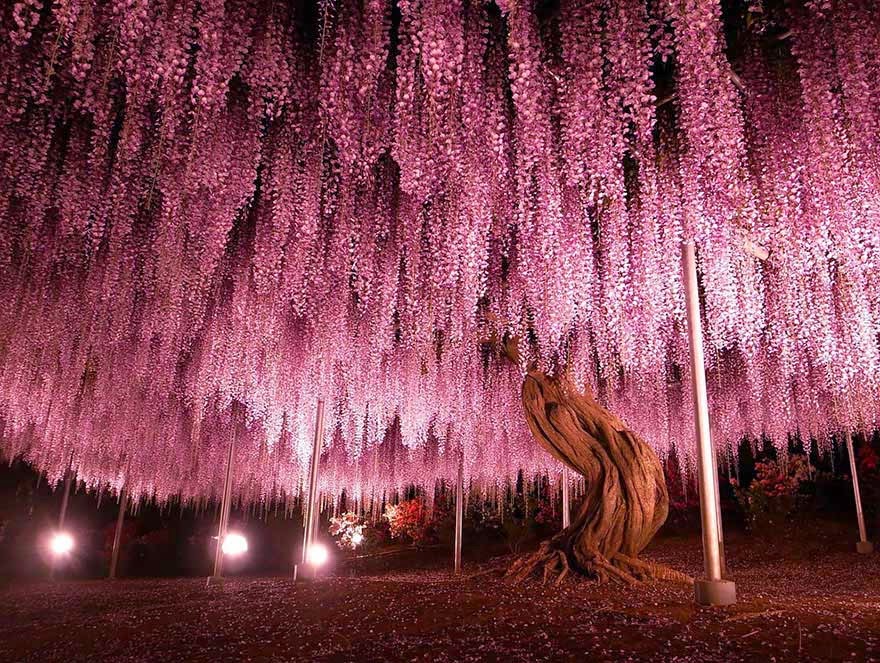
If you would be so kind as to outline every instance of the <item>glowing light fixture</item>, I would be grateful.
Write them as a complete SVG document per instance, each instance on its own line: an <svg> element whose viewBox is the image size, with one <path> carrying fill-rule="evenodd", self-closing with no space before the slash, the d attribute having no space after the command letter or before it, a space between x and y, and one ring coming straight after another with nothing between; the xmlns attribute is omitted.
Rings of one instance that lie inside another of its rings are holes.
<svg viewBox="0 0 880 663"><path fill-rule="evenodd" d="M248 546L247 539L242 535L238 533L229 533L224 538L222 546L222 551L224 555L233 556L238 556L248 552Z"/></svg>
<svg viewBox="0 0 880 663"><path fill-rule="evenodd" d="M329 557L329 553L326 547L321 544L313 544L308 548L307 560L308 564L316 567L324 565L327 561Z"/></svg>
<svg viewBox="0 0 880 663"><path fill-rule="evenodd" d="M362 543L364 538L362 532L357 531L352 534L351 538L351 542L354 547L356 547Z"/></svg>
<svg viewBox="0 0 880 663"><path fill-rule="evenodd" d="M74 547L74 539L68 532L55 532L51 538L49 544L49 548L53 555L60 556L66 555L70 553Z"/></svg>

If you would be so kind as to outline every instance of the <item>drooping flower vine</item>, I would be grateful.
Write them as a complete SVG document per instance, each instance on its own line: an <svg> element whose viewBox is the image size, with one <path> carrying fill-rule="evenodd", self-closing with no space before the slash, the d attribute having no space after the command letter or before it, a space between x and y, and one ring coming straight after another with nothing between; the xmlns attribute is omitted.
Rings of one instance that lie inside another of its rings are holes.
<svg viewBox="0 0 880 663"><path fill-rule="evenodd" d="M364 502L402 486L453 478L463 457L468 479L495 487L519 472L559 471L531 440L519 410L520 367L498 365L490 340L518 334L526 358L588 386L659 451L691 454L690 376L678 251L683 238L698 242L714 435L720 445L764 435L783 447L792 433L824 440L838 428L876 426L880 375L880 115L873 101L880 92L880 28L866 0L719 3L715 0L562 0L558 3L419 0L324 0L314 6L265 0L21 0L0 8L0 324L0 453L27 458L56 481L70 463L81 478L163 498L216 495L229 445L234 439L235 493L242 500L265 500L304 489L317 399L328 404L320 490ZM742 248L747 239L771 246L771 258L763 264Z"/></svg>

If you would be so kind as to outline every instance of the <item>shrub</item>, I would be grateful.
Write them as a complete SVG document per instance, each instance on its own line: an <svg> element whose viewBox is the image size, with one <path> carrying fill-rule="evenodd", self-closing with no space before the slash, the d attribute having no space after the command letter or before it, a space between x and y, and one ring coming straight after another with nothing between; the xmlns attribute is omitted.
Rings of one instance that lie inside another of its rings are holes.
<svg viewBox="0 0 880 663"><path fill-rule="evenodd" d="M367 537L365 532L366 526L361 517L352 512L347 512L338 517L331 518L329 531L331 535L336 538L336 542L339 547L345 550L353 550L364 544Z"/></svg>
<svg viewBox="0 0 880 663"><path fill-rule="evenodd" d="M424 545L436 542L436 527L423 500L419 498L403 501L396 505L387 505L384 517L389 525L390 536L394 540L408 541L416 545Z"/></svg>
<svg viewBox="0 0 880 663"><path fill-rule="evenodd" d="M777 526L786 520L798 505L798 497L801 485L808 475L806 456L799 454L790 455L786 466L782 466L776 461L771 459L755 463L756 475L747 487L740 486L734 478L730 481L738 501L745 513L747 526L754 531Z"/></svg>

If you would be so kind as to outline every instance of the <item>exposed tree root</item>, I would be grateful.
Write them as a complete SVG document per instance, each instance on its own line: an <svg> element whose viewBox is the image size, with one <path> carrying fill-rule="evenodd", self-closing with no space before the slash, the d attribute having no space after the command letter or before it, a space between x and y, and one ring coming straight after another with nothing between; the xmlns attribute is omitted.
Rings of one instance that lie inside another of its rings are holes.
<svg viewBox="0 0 880 663"><path fill-rule="evenodd" d="M593 579L600 584L613 580L629 586L648 581L667 581L687 585L693 585L693 578L662 564L627 556L619 553L609 560L598 552L587 563L578 565L576 572ZM546 585L551 579L558 587L573 571L567 555L563 551L553 547L552 540L543 542L538 551L519 557L508 569L505 578L517 584L534 575L542 575L542 584Z"/></svg>

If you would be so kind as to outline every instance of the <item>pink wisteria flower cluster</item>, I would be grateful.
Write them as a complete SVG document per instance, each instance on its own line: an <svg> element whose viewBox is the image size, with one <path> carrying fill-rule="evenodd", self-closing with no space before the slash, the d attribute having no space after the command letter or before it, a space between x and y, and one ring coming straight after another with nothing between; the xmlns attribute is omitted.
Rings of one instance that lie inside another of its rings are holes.
<svg viewBox="0 0 880 663"><path fill-rule="evenodd" d="M521 337L525 358L586 385L658 450L691 454L692 418L679 248L683 238L698 243L713 428L718 444L764 435L783 446L793 432L825 440L830 431L876 424L880 367L880 27L872 0L732 2L713 0L498 0L319 0L19 0L0 10L0 451L24 456L56 481L69 465L85 480L164 498L217 494L229 443L235 441L234 493L245 501L301 490L307 477L316 402L328 403L321 491L363 496L455 476L462 451L466 476L492 486L518 472L559 471L528 434L518 407L519 371L495 361L483 340L508 334ZM741 249L744 238L772 249L765 264Z"/></svg>

